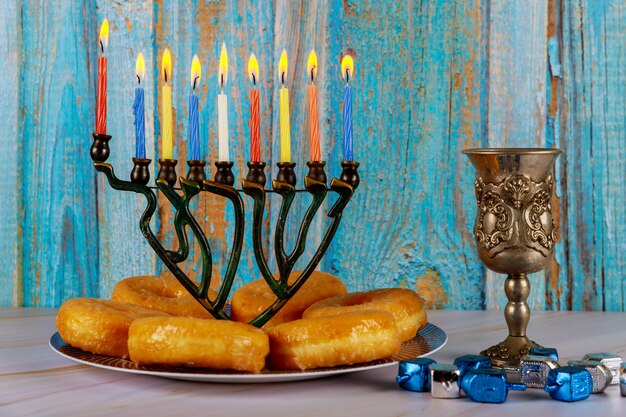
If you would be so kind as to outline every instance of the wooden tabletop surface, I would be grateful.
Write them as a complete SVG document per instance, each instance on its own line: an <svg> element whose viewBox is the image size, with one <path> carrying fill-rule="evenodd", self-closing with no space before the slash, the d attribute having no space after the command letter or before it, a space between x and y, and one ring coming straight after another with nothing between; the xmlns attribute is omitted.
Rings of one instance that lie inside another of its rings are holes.
<svg viewBox="0 0 626 417"><path fill-rule="evenodd" d="M105 370L75 363L58 355L48 345L49 337L56 331L54 321L56 309L1 308L0 313L0 416L107 416L140 415L153 417L166 416L335 416L394 416L425 415L448 416L550 416L565 415L569 417L622 415L626 405L626 397L620 397L618 384L610 386L604 394L596 394L579 403L563 403L551 400L543 390L532 389L525 392L510 392L506 403L498 405L474 403L465 398L457 400L436 400L426 394L403 391L395 383L396 366L309 381L265 384L217 384L179 381ZM528 335L543 345L558 348L562 364L590 352L607 351L626 356L626 313L535 312L531 319ZM468 353L475 353L505 336L505 324L501 311L431 311L429 321L443 328L449 336L448 344L432 357L440 363L451 363L455 357Z"/></svg>

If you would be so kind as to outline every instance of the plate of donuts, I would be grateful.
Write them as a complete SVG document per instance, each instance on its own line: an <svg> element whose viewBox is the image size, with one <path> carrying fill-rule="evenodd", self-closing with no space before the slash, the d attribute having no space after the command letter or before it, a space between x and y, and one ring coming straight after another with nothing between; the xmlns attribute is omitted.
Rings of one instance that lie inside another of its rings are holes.
<svg viewBox="0 0 626 417"><path fill-rule="evenodd" d="M415 337L403 343L399 352L393 356L369 362L328 368L321 368L302 371L289 371L264 369L259 373L248 373L229 371L222 371L199 368L171 367L138 364L129 360L90 353L72 346L65 342L57 331L52 335L49 342L52 349L62 356L79 363L109 370L183 380L218 383L260 383L283 382L314 379L390 366L401 360L430 355L443 347L447 341L447 335L441 328L428 322L424 327L419 330Z"/></svg>

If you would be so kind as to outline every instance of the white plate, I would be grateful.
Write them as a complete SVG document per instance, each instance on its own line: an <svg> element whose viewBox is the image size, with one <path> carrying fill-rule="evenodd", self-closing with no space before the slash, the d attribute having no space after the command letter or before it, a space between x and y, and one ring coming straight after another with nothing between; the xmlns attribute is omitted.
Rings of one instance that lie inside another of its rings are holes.
<svg viewBox="0 0 626 417"><path fill-rule="evenodd" d="M374 369L393 365L401 360L430 355L443 347L447 341L447 336L442 329L429 323L419 331L414 338L402 344L400 352L393 356L384 359L358 364L302 371L280 371L264 370L258 374L178 367L164 367L140 365L128 360L89 353L69 345L61 337L58 332L52 335L49 342L52 349L59 354L73 361L92 366L115 371L149 375L160 377L192 381L222 383L263 383L305 380L320 378L335 375Z"/></svg>

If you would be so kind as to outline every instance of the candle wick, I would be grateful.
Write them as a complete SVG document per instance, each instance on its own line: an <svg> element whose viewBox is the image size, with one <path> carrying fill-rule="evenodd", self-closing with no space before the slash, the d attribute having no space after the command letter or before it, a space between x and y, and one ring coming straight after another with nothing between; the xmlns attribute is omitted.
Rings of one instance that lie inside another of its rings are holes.
<svg viewBox="0 0 626 417"><path fill-rule="evenodd" d="M198 76L196 76L195 78L194 76L193 88L195 91L196 85L196 83L198 79Z"/></svg>
<svg viewBox="0 0 626 417"><path fill-rule="evenodd" d="M283 71L281 74L281 82L284 88L285 79L284 81L285 74Z"/></svg>
<svg viewBox="0 0 626 417"><path fill-rule="evenodd" d="M346 69L346 83L349 84L349 77L350 79L349 69Z"/></svg>
<svg viewBox="0 0 626 417"><path fill-rule="evenodd" d="M253 83L255 87L256 85L256 77L254 73L252 73Z"/></svg>
<svg viewBox="0 0 626 417"><path fill-rule="evenodd" d="M101 47L101 53L104 54L104 46L102 41L100 38L99 42Z"/></svg>
<svg viewBox="0 0 626 417"><path fill-rule="evenodd" d="M314 71L316 70L316 66L312 66L311 71L310 78L311 76L311 83L313 83L314 79Z"/></svg>
<svg viewBox="0 0 626 417"><path fill-rule="evenodd" d="M224 74L220 74L220 84L222 91L223 94L224 84Z"/></svg>
<svg viewBox="0 0 626 417"><path fill-rule="evenodd" d="M141 79L139 75L137 74L136 76L138 80L138 84L140 85L141 83Z"/></svg>
<svg viewBox="0 0 626 417"><path fill-rule="evenodd" d="M167 69L164 69L164 78L166 84L168 81Z"/></svg>

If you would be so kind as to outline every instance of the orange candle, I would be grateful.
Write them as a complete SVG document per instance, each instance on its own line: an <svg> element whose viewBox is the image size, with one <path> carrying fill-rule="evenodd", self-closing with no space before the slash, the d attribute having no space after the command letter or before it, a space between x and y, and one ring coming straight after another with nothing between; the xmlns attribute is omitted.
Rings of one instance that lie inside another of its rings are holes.
<svg viewBox="0 0 626 417"><path fill-rule="evenodd" d="M313 83L317 72L317 59L315 51L313 49L309 56L307 68L311 80L311 84L308 88L308 104L310 128L310 161L321 161L321 154L319 132L318 102L317 97L317 91L316 87Z"/></svg>
<svg viewBox="0 0 626 417"><path fill-rule="evenodd" d="M251 53L249 60L248 67L248 71L250 79L253 83L253 88L250 92L250 122L249 126L250 130L250 161L255 162L260 162L260 102L259 91L256 87L259 72L258 63L255 55Z"/></svg>

